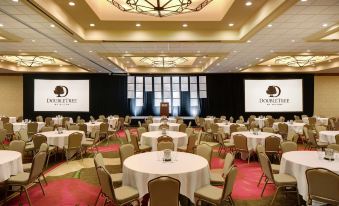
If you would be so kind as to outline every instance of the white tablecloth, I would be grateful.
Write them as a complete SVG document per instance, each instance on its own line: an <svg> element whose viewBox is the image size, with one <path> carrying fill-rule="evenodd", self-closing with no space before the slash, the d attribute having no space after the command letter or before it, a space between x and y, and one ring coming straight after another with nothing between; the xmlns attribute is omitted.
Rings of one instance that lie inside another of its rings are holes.
<svg viewBox="0 0 339 206"><path fill-rule="evenodd" d="M176 160L169 162L164 162L161 160L163 152L148 152L131 156L124 161L123 166L123 185L131 186L137 189L141 198L148 193L148 181L160 176L169 176L179 180L181 184L180 191L181 194L187 197L194 203L194 193L197 189L209 184L209 166L207 161L202 157L190 153L174 152L173 156L176 156Z"/></svg>
<svg viewBox="0 0 339 206"><path fill-rule="evenodd" d="M331 144L336 144L335 136L338 134L339 134L339 131L320 131L319 134L319 141L322 142L327 142Z"/></svg>
<svg viewBox="0 0 339 206"><path fill-rule="evenodd" d="M23 172L22 157L21 153L15 151L1 150L0 151L0 182L2 182L8 179L11 175L15 175L19 173Z"/></svg>
<svg viewBox="0 0 339 206"><path fill-rule="evenodd" d="M53 131L38 133L45 135L47 138L47 143L50 145L54 145L59 147L62 148L66 145L68 145L68 136L73 133L75 132L79 132L83 134L82 141L83 143L86 139L85 134L83 131L73 130L64 130L62 134L58 134L58 132L57 131Z"/></svg>
<svg viewBox="0 0 339 206"><path fill-rule="evenodd" d="M233 132L231 136L231 142L234 143L234 138L233 140L234 135L239 134L241 134L247 137L247 145L249 150L255 151L256 149L257 144L262 144L264 147L265 143L265 139L270 136L276 136L280 138L282 142L282 140L281 135L277 134L270 133L264 132L259 132L259 134L257 135L253 134L253 132Z"/></svg>
<svg viewBox="0 0 339 206"><path fill-rule="evenodd" d="M303 130L304 126L306 123L299 123L293 122L295 123L291 124L288 122L284 122L288 125L289 133L292 130L298 134L303 134ZM279 130L278 125L279 124L283 122L274 122L273 124L273 128L276 132L277 131Z"/></svg>
<svg viewBox="0 0 339 206"><path fill-rule="evenodd" d="M205 123L206 122L214 123L214 118L204 118L205 119Z"/></svg>
<svg viewBox="0 0 339 206"><path fill-rule="evenodd" d="M99 131L100 129L100 124L103 122L98 122L88 123L89 122L85 123L87 126L87 132L95 133L95 131Z"/></svg>
<svg viewBox="0 0 339 206"><path fill-rule="evenodd" d="M338 158L334 161L328 161L318 157L317 151L295 151L291 152L283 153L280 165L280 173L285 173L294 176L297 180L299 194L303 196L304 200L308 200L308 187L305 172L307 169L319 167L328 169L338 174L339 174L339 163Z"/></svg>
<svg viewBox="0 0 339 206"><path fill-rule="evenodd" d="M151 146L153 151L157 151L157 138L161 136L162 136L162 131L154 131L150 132L146 132L141 135L141 137L140 141L142 145L146 145ZM186 133L179 132L173 131L168 131L167 130L166 135L172 137L175 148L175 151L178 147L182 146L187 145L188 138Z"/></svg>
<svg viewBox="0 0 339 206"><path fill-rule="evenodd" d="M161 117L153 117L153 123L160 123L161 119ZM176 123L176 119L174 117L170 117L166 119L168 120L168 122L172 123Z"/></svg>
<svg viewBox="0 0 339 206"><path fill-rule="evenodd" d="M162 123L153 123L149 124L148 130L151 131L157 131L161 130L159 128ZM172 123L168 122L167 124L169 125L169 130L172 131L179 131L179 128L180 124L176 123Z"/></svg>
<svg viewBox="0 0 339 206"><path fill-rule="evenodd" d="M109 124L111 128L115 128L119 118L109 117L111 118L107 118L108 120L108 124Z"/></svg>
<svg viewBox="0 0 339 206"><path fill-rule="evenodd" d="M230 134L230 126L233 124L237 124L235 123L231 123L227 124L223 123L216 123L218 126L224 130L224 133ZM241 126L245 126L246 125L240 124L237 125Z"/></svg>
<svg viewBox="0 0 339 206"><path fill-rule="evenodd" d="M260 126L259 127L259 128L263 128L265 125L265 120L267 120L267 118L254 118L255 120L256 125Z"/></svg>
<svg viewBox="0 0 339 206"><path fill-rule="evenodd" d="M14 132L17 132L21 130L27 130L27 123L21 122L19 123L11 123L13 124L13 128ZM45 122L37 122L38 124L38 133L41 129L41 128L45 126Z"/></svg>
<svg viewBox="0 0 339 206"><path fill-rule="evenodd" d="M9 123L15 123L16 121L16 117L9 117Z"/></svg>
<svg viewBox="0 0 339 206"><path fill-rule="evenodd" d="M54 123L55 124L62 125L62 123L63 117L53 117L52 119ZM73 123L73 119L71 117L69 121L71 123Z"/></svg>
<svg viewBox="0 0 339 206"><path fill-rule="evenodd" d="M327 126L328 124L328 119L330 118L325 118L317 117L316 119L317 123L323 125ZM309 124L309 121L308 117L306 117L302 118L302 119L304 123Z"/></svg>

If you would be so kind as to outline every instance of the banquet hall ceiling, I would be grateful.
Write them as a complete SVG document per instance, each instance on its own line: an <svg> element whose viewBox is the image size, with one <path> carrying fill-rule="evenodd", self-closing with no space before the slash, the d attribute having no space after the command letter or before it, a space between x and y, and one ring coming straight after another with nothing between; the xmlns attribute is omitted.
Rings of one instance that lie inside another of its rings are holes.
<svg viewBox="0 0 339 206"><path fill-rule="evenodd" d="M339 0L252 0L252 6L245 6L246 0L214 1L200 12L178 15L170 17L153 17L116 11L106 0L93 1L89 0L73 0L74 6L69 6L69 0L0 0L0 55L8 54L15 55L28 55L40 53L47 53L52 57L68 62L76 70L63 70L57 67L46 68L40 72L67 72L142 73L191 73L201 72L214 73L237 72L304 72L339 73L339 63L338 58L312 65L307 68L300 68L278 65L265 65L260 63L278 56L285 55L315 55L334 56L339 55ZM180 66L173 68L147 68L134 60L135 65L131 67L122 66L120 62L112 61L112 58L162 56L195 57L190 67L180 70ZM198 63L207 57L212 61L205 67L197 67ZM0 74L8 67L8 63L0 62ZM19 72L39 72L27 69ZM235 25L229 27L230 22ZM212 12L217 10L221 12Z"/></svg>

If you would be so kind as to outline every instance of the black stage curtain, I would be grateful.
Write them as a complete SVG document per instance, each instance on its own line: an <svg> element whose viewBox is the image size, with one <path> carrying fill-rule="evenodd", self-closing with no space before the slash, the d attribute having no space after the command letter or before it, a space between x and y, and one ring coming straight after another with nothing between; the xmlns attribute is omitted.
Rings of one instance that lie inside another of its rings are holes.
<svg viewBox="0 0 339 206"><path fill-rule="evenodd" d="M215 116L226 115L227 119L232 115L236 120L241 114L246 118L252 114L257 115L265 115L269 114L277 118L281 115L285 116L288 119L293 119L294 114L298 115L305 114L311 116L313 115L314 101L314 74L212 74L207 76L207 93L208 99L200 99L201 109L200 116L212 115ZM265 114L261 113L245 113L244 88L244 80L246 79L303 79L303 112L298 113L292 112L294 113L269 113Z"/></svg>
<svg viewBox="0 0 339 206"><path fill-rule="evenodd" d="M23 89L24 95L23 99L24 103L24 118L32 119L41 114L43 117L60 115L72 117L74 119L78 115L87 120L88 120L90 115L92 115L97 118L100 114L107 115L112 115L116 114L122 116L127 115L131 115L129 112L127 97L127 76L125 75L92 74L23 74ZM55 80L59 79L72 80L83 79L90 80L90 112L34 112L34 79L51 79Z"/></svg>

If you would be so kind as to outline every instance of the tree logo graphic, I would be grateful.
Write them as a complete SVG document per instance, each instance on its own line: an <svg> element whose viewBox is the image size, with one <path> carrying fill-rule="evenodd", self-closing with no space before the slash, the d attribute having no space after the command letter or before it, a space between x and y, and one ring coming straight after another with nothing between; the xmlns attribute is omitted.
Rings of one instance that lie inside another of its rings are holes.
<svg viewBox="0 0 339 206"><path fill-rule="evenodd" d="M268 97L277 97L281 94L281 90L279 86L269 86L267 90L266 89L266 93L270 96Z"/></svg>
<svg viewBox="0 0 339 206"><path fill-rule="evenodd" d="M68 94L68 88L65 86L56 86L54 92L55 95L56 93L57 97L66 97Z"/></svg>

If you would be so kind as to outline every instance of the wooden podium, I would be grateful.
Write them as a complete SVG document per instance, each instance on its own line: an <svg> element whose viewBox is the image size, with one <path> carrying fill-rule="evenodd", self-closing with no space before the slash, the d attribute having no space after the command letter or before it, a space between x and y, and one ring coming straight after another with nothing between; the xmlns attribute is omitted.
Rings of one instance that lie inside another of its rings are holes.
<svg viewBox="0 0 339 206"><path fill-rule="evenodd" d="M161 102L160 105L160 116L164 116L168 117L169 115L169 103L167 102Z"/></svg>

